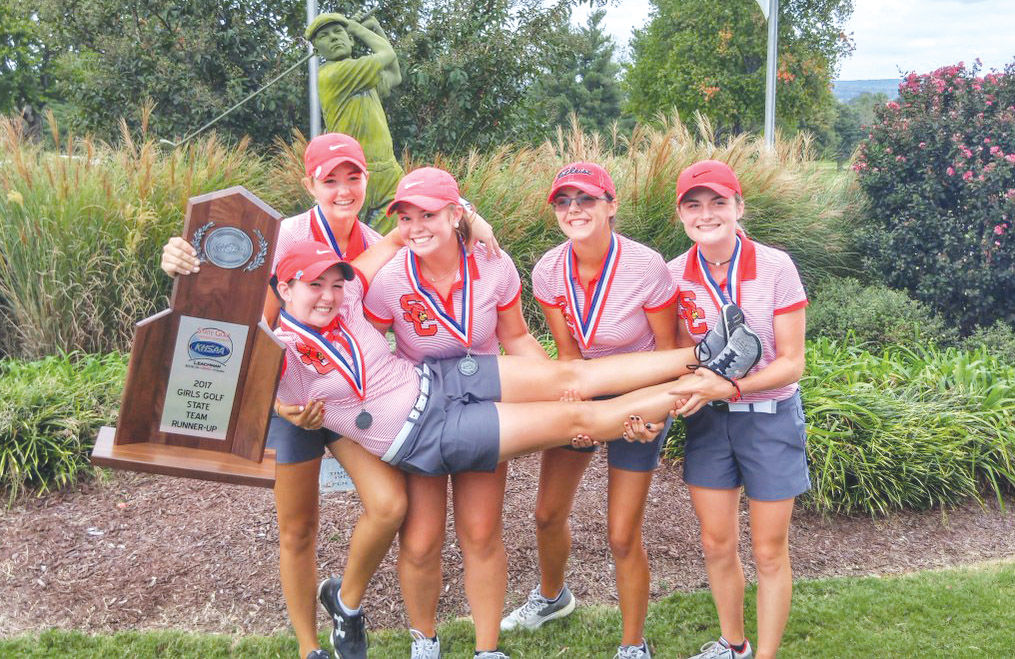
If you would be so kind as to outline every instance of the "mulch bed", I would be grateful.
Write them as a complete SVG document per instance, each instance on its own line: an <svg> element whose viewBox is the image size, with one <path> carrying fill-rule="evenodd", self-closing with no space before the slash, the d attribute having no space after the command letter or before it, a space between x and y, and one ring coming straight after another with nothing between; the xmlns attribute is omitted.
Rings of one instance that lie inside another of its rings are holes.
<svg viewBox="0 0 1015 659"><path fill-rule="evenodd" d="M267 634L288 628L277 572L277 529L270 490L120 472L57 494L22 500L0 514L0 582L4 600L0 610L0 635L8 636L55 627L100 632L130 629L170 628L233 634ZM899 514L875 521L868 517L828 517L798 509L792 530L792 556L796 578L895 573L1010 557L1015 553L1015 528L1011 515L989 500L983 507L973 502L954 510ZM652 567L652 597L707 587L695 521L678 466L660 469L650 492L645 531ZM616 603L612 567L606 537L606 467L601 457L592 464L582 484L571 523L575 540L568 583L582 603ZM510 570L507 608L517 604L537 581L533 515L539 459L531 456L513 462L505 509L505 530ZM319 559L322 574L340 572L350 532L361 507L353 493L338 493L323 498ZM366 605L374 628L404 626L393 551L389 553L367 595ZM460 553L451 532L444 554L446 592L441 601L441 617L466 616ZM745 509L741 547L751 574Z"/></svg>

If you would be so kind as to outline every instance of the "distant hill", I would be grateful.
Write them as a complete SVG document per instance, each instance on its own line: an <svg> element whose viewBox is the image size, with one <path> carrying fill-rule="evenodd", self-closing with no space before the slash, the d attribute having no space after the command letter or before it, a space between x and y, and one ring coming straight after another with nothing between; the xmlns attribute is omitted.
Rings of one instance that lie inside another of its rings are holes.
<svg viewBox="0 0 1015 659"><path fill-rule="evenodd" d="M841 80L833 82L833 94L841 102L847 102L863 93L884 93L890 98L895 98L898 94L898 87L901 81L900 79L878 79L874 80Z"/></svg>

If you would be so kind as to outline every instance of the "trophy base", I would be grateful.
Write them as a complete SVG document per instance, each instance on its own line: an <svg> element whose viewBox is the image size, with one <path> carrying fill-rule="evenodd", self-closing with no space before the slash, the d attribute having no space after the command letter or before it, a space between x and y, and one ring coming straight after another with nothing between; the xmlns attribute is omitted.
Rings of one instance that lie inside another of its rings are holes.
<svg viewBox="0 0 1015 659"><path fill-rule="evenodd" d="M257 462L228 453L146 442L119 444L114 443L116 428L104 426L100 429L91 457L91 464L98 466L164 475L177 476L235 484L273 488L275 480L275 450L265 448L263 461Z"/></svg>

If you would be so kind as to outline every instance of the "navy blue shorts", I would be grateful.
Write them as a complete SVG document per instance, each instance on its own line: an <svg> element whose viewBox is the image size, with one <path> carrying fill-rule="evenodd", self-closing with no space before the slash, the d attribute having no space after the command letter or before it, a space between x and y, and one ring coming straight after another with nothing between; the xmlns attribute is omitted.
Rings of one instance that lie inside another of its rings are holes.
<svg viewBox="0 0 1015 659"><path fill-rule="evenodd" d="M314 430L308 430L294 425L285 419L272 413L266 444L266 448L276 449L276 464L293 464L308 461L322 457L327 446L342 436L325 428Z"/></svg>
<svg viewBox="0 0 1015 659"><path fill-rule="evenodd" d="M474 374L466 377L458 371L459 357L436 360L428 357L423 362L430 370L429 397L426 406L413 428L391 460L391 464L409 472L430 475L451 474L466 471L494 472L499 462L500 449L499 418L494 401L499 401L501 396L498 361L496 355L474 355L480 369Z"/></svg>
<svg viewBox="0 0 1015 659"><path fill-rule="evenodd" d="M689 485L718 489L731 489L743 486L748 497L760 501L775 501L792 498L810 489L806 450L806 431L800 395L798 390L790 398L776 402L774 413L754 411L728 411L707 405L686 419L686 442L683 480Z"/></svg>

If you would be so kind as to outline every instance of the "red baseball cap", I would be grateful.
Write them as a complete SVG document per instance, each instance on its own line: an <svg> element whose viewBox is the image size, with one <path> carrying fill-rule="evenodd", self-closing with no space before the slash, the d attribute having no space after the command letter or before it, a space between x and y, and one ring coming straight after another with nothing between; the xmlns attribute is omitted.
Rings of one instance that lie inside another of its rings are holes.
<svg viewBox="0 0 1015 659"><path fill-rule="evenodd" d="M457 182L451 174L444 170L434 167L423 167L414 170L403 177L399 183L394 199L387 208L387 215L391 215L397 205L404 202L415 205L426 211L431 212L439 210L450 204L460 204L460 194Z"/></svg>
<svg viewBox="0 0 1015 659"><path fill-rule="evenodd" d="M705 187L724 197L731 197L735 194L742 195L740 183L732 168L726 163L715 160L704 160L693 164L682 171L677 180L676 190L677 196L677 204L679 204L684 195L692 189L698 187Z"/></svg>
<svg viewBox="0 0 1015 659"><path fill-rule="evenodd" d="M277 264L276 273L279 282L287 282L294 279L302 281L312 281L316 279L326 270L337 264L345 280L352 280L355 276L355 272L350 264L342 260L331 247L323 243L310 240L295 242Z"/></svg>
<svg viewBox="0 0 1015 659"><path fill-rule="evenodd" d="M616 197L615 186L613 180L603 167L598 164L578 161L564 166L555 176L548 198L548 202L552 202L558 191L564 187L571 186L597 197L601 196L605 193L612 197Z"/></svg>
<svg viewBox="0 0 1015 659"><path fill-rule="evenodd" d="M363 172L367 171L366 159L362 147L356 139L343 133L325 133L315 138L309 142L304 154L304 160L306 175L318 179L330 173L339 165L345 162L350 162L354 164Z"/></svg>

